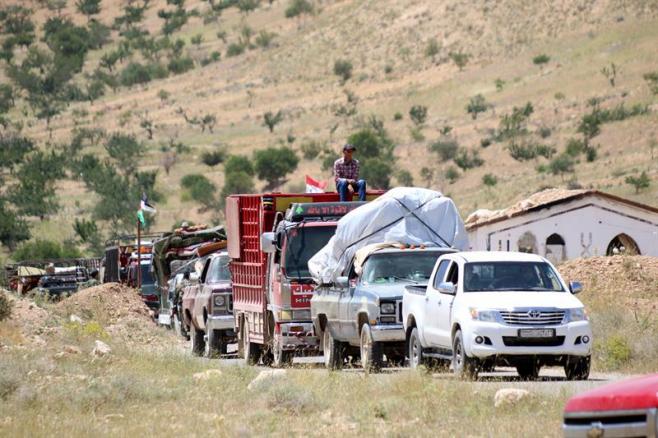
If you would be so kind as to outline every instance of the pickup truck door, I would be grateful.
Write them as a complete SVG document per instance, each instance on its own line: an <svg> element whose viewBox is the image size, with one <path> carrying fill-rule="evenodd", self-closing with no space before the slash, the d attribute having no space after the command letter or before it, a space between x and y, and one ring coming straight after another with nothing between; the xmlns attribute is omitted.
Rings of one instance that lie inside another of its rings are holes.
<svg viewBox="0 0 658 438"><path fill-rule="evenodd" d="M443 282L450 281L458 272L458 266L456 262L448 260L442 260L438 268L437 273L432 284L428 286L425 299L424 338L429 347L451 348L450 330L451 324L451 311L454 295L444 294L440 293L438 289L439 284Z"/></svg>
<svg viewBox="0 0 658 438"><path fill-rule="evenodd" d="M345 341L349 341L358 338L355 311L359 304L354 301L354 295L358 281L358 277L352 275L348 281L348 287L343 290L340 296L339 305L339 312L341 323L341 338Z"/></svg>
<svg viewBox="0 0 658 438"><path fill-rule="evenodd" d="M205 330L205 325L203 315L204 297L208 292L205 283L210 270L210 266L213 261L218 262L219 258L206 260L201 276L199 280L199 284L194 297L193 312L193 317L198 328Z"/></svg>

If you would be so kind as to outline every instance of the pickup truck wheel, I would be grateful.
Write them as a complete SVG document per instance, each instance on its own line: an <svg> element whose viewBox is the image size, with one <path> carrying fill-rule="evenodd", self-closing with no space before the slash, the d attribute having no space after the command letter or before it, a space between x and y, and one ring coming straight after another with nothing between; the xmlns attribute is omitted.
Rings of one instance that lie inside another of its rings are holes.
<svg viewBox="0 0 658 438"><path fill-rule="evenodd" d="M205 348L204 332L200 330L197 330L194 326L190 326L190 347L192 355L197 356L201 356L204 354Z"/></svg>
<svg viewBox="0 0 658 438"><path fill-rule="evenodd" d="M327 326L323 333L323 344L324 362L327 369L334 370L338 370L342 368L343 364L343 349L339 342L333 338Z"/></svg>
<svg viewBox="0 0 658 438"><path fill-rule="evenodd" d="M219 358L223 349L226 349L222 345L222 340L219 331L215 330L209 330L208 332L206 345L205 346L205 357L212 359L215 358Z"/></svg>
<svg viewBox="0 0 658 438"><path fill-rule="evenodd" d="M247 365L252 366L257 364L260 358L261 352L259 345L254 343L250 343L250 338L247 327L243 327L243 345L244 363Z"/></svg>
<svg viewBox="0 0 658 438"><path fill-rule="evenodd" d="M272 352L273 358L272 365L276 368L281 368L287 366L291 366L292 364L294 353L291 351L284 351L279 337L275 335L272 342Z"/></svg>
<svg viewBox="0 0 658 438"><path fill-rule="evenodd" d="M412 369L417 369L422 363L423 365L422 348L420 342L417 328L413 328L410 335L409 340L409 364Z"/></svg>
<svg viewBox="0 0 658 438"><path fill-rule="evenodd" d="M458 330L455 335L453 342L453 358L452 363L454 372L459 378L469 380L476 380L478 373L478 362L476 358L472 358L467 355L464 348L462 332Z"/></svg>
<svg viewBox="0 0 658 438"><path fill-rule="evenodd" d="M361 364L366 373L377 372L381 367L383 357L383 353L381 344L373 340L371 330L369 324L364 324L361 330L360 342Z"/></svg>
<svg viewBox="0 0 658 438"><path fill-rule="evenodd" d="M577 356L569 356L564 366L566 376L567 380L587 380L589 376L590 372L591 358L590 356L581 357Z"/></svg>
<svg viewBox="0 0 658 438"><path fill-rule="evenodd" d="M541 368L535 359L531 359L517 364L516 367L517 372L522 380L535 380L538 378L540 369Z"/></svg>

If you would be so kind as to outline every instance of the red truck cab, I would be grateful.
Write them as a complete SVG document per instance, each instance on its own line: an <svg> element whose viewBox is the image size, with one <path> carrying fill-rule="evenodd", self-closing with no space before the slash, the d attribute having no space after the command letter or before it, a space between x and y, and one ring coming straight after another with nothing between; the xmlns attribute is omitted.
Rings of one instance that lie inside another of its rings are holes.
<svg viewBox="0 0 658 438"><path fill-rule="evenodd" d="M249 364L254 364L261 360L265 364L280 366L290 363L295 354L318 354L319 341L314 331L310 309L310 303L315 285L308 270L307 261L330 240L334 233L338 219L361 204L356 202L338 202L338 193L317 193L295 194L272 193L256 195L234 195L227 198L226 217L231 276L233 283L233 295L235 326L239 344L239 354ZM368 200L379 196L382 192L374 192L368 194Z"/></svg>
<svg viewBox="0 0 658 438"><path fill-rule="evenodd" d="M647 437L656 438L658 434L658 373L625 380L606 385L600 387L575 396L570 399L565 407L563 429L565 437L583 437L592 438L615 437Z"/></svg>

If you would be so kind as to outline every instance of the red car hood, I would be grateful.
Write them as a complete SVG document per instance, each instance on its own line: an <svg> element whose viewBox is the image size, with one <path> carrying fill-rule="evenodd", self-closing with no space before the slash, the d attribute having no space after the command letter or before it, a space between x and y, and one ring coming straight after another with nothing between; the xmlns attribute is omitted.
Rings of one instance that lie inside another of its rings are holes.
<svg viewBox="0 0 658 438"><path fill-rule="evenodd" d="M568 401L565 409L565 413L576 412L606 411L608 410L640 410L658 407L658 374L650 375L629 379L609 384L575 396Z"/></svg>

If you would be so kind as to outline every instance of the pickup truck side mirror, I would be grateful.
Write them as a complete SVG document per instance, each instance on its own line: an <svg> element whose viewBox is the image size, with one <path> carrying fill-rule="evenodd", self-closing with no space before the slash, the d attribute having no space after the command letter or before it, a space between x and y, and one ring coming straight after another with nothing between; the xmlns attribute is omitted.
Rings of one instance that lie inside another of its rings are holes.
<svg viewBox="0 0 658 438"><path fill-rule="evenodd" d="M456 285L450 282L443 282L439 284L438 289L439 293L453 295L457 294L456 293Z"/></svg>
<svg viewBox="0 0 658 438"><path fill-rule="evenodd" d="M348 287L349 283L348 277L346 276L341 276L336 278L335 285L338 287L344 288Z"/></svg>
<svg viewBox="0 0 658 438"><path fill-rule="evenodd" d="M573 281L575 282L570 282L569 285L570 292L575 295L576 294L580 293L583 289L583 287L581 283L579 282Z"/></svg>
<svg viewBox="0 0 658 438"><path fill-rule="evenodd" d="M274 253L276 250L275 241L276 237L274 232L266 232L261 235L261 248L264 253Z"/></svg>

